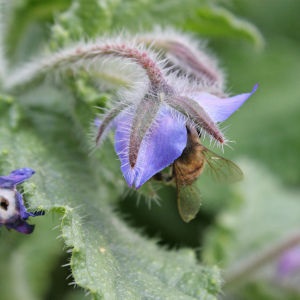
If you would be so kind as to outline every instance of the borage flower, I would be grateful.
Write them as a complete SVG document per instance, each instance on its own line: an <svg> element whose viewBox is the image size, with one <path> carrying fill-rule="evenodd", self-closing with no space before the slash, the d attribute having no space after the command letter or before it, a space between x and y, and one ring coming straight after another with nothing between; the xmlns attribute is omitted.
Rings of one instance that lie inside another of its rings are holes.
<svg viewBox="0 0 300 300"><path fill-rule="evenodd" d="M188 45L183 45L177 40L175 49L171 47L166 47L165 51L172 51L178 54L177 59L171 62L172 68L166 67L171 64L169 60L161 61L157 55L143 46L137 45L131 46L125 43L117 44L110 44L95 48L99 53L101 49L101 55L109 55L131 60L145 71L146 79L141 94L135 91L124 93L120 92L121 98L114 107L101 117L101 123L99 127L96 141L98 145L110 128L115 128L115 150L121 161L121 169L127 183L130 187L139 188L154 175L170 165L181 155L187 143L187 135L186 126L195 127L198 132L204 132L223 145L227 141L218 127L217 123L225 120L241 106L252 94L256 89L256 85L252 92L238 95L233 97L225 97L222 88L223 77L214 62L209 61L208 56L199 55L189 50ZM197 62L197 74L196 79L190 79L183 66L189 62L188 71L192 62ZM176 61L178 61L183 71L178 73L176 69Z"/></svg>
<svg viewBox="0 0 300 300"><path fill-rule="evenodd" d="M121 83L128 88L128 92L124 93L124 89L119 90L122 99L102 117L96 140L98 145L107 131L112 128L116 130L115 139L115 149L121 161L121 169L129 186L138 188L153 176L171 164L182 154L187 142L186 126L195 127L198 132L205 132L219 143L224 144L226 140L216 124L225 120L245 102L254 91L228 98L223 95L223 74L219 69L216 60L205 53L204 49L197 50L197 42L191 47L189 39L181 39L179 34L170 39L168 34L158 36L138 37L119 37L112 39L104 39L85 44L78 44L24 67L6 80L6 89L14 89L52 72L85 70L96 78L111 79L112 83ZM105 72L109 61L116 73ZM124 69L128 71L125 79L117 73ZM163 56L157 54L153 49L163 52ZM131 72L140 69L133 77Z"/></svg>
<svg viewBox="0 0 300 300"><path fill-rule="evenodd" d="M255 91L257 87L256 85L251 92L238 95L226 98L221 98L206 92L190 92L189 94L181 95L173 89L164 87L160 90L150 94L136 105L131 104L111 111L106 115L99 127L98 140L107 128L115 127L115 150L121 162L121 169L127 183L131 187L139 188L154 175L167 167L175 161L182 153L187 143L187 136L186 125L190 125L195 127L201 131L203 130L219 143L224 143L225 139L218 127L216 123L224 121L240 107Z"/></svg>
<svg viewBox="0 0 300 300"><path fill-rule="evenodd" d="M35 172L35 171L29 168L22 168L13 171L7 176L0 176L0 226L3 225L8 229L13 229L25 234L29 234L33 232L34 228L34 225L29 225L26 221L30 216L33 217L45 214L43 211L33 212L28 212L25 207L23 201L22 195L16 190L16 185L20 184L31 177Z"/></svg>

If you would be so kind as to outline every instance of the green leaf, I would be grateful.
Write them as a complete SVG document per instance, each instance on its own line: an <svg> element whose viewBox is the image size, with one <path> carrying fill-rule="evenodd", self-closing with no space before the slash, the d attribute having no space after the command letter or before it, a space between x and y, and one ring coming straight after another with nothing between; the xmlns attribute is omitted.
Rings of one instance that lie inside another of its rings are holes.
<svg viewBox="0 0 300 300"><path fill-rule="evenodd" d="M53 50L76 40L80 40L88 38L93 38L105 33L111 29L114 7L119 3L119 0L109 0L103 1L91 0L87 1L83 0L73 0L69 8L58 16L55 24L51 27L52 35L50 43Z"/></svg>
<svg viewBox="0 0 300 300"><path fill-rule="evenodd" d="M37 218L34 220L37 230L30 236L22 236L18 233L13 231L9 232L3 228L1 231L0 263L2 270L5 270L5 275L0 282L1 295L1 299L7 299L16 300L20 299L29 300L42 299L50 287L51 283L51 273L58 265L63 244L62 241L57 239L58 230L53 230L53 226L57 224L57 218L50 214L43 218Z"/></svg>
<svg viewBox="0 0 300 300"><path fill-rule="evenodd" d="M117 172L113 174L114 164L119 165L109 142L96 155L91 156L87 147L86 125L83 126L75 112L77 105L69 94L60 90L44 86L25 94L17 100L23 105L22 111L25 112L17 129L12 130L8 126L7 117L1 119L0 135L1 139L0 153L5 153L5 158L2 162L3 173L7 173L12 169L28 165L37 172L30 182L24 184L29 207L33 209L42 208L62 216L61 226L62 236L72 254L70 264L76 284L85 288L94 299L130 299L145 298L168 299L216 299L220 289L220 276L217 268L207 268L200 265L196 258L194 250L189 249L175 250L167 250L156 245L156 240L150 240L129 226L113 209L113 205L122 195L124 181L118 168ZM90 118L94 117L86 104L82 103L80 111L90 112ZM34 235L38 233L40 227L36 227ZM84 124L89 123L91 119L85 119Z"/></svg>
<svg viewBox="0 0 300 300"><path fill-rule="evenodd" d="M218 216L217 224L206 233L206 241L203 253L204 261L212 263L221 262L226 268L232 268L251 256L259 253L265 248L274 244L298 229L300 225L299 200L300 192L287 190L279 183L277 178L254 161L244 160L240 164L245 174L245 179L240 185L236 197L241 199Z"/></svg>
<svg viewBox="0 0 300 300"><path fill-rule="evenodd" d="M260 32L255 26L248 22L236 16L232 13L224 8L215 6L204 6L196 10L196 17L194 22L188 22L186 28L186 29L197 32L203 34L207 36L223 37L231 37L242 38L251 42L258 48L262 48L264 44L264 40Z"/></svg>
<svg viewBox="0 0 300 300"><path fill-rule="evenodd" d="M111 12L113 19L112 25L114 29L125 28L134 31L141 28L152 29L158 25L167 26L171 25L193 31L205 36L218 37L233 37L248 40L259 48L263 46L264 42L262 35L256 27L250 23L236 16L221 6L213 5L208 5L209 1L202 0L174 1L160 1L156 0L150 1L134 1L111 1L115 4Z"/></svg>
<svg viewBox="0 0 300 300"><path fill-rule="evenodd" d="M50 22L53 22L53 14L57 13L62 10L66 9L70 2L70 0L53 0L49 1L29 0L16 1L6 2L1 0L1 9L0 14L5 32L3 39L5 44L5 54L11 59L10 63L15 63L19 60L26 58L28 59L28 55L39 50L39 45L47 40L47 28Z"/></svg>

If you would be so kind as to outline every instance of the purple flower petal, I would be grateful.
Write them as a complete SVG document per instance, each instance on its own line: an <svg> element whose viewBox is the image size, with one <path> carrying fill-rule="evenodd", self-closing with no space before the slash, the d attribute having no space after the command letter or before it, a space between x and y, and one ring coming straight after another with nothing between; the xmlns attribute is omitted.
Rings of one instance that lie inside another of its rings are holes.
<svg viewBox="0 0 300 300"><path fill-rule="evenodd" d="M35 172L35 171L29 168L23 168L12 171L8 176L0 176L0 187L3 188L14 188L14 186L23 182L31 177Z"/></svg>
<svg viewBox="0 0 300 300"><path fill-rule="evenodd" d="M154 175L168 166L181 155L187 141L187 134L184 120L176 117L172 114L168 108L164 106L159 111L155 120L150 127L146 135L141 144L135 166L132 168L129 162L129 139L132 121L132 115L124 113L118 121L115 136L115 149L121 161L121 169L128 185L132 187L138 188L141 186Z"/></svg>
<svg viewBox="0 0 300 300"><path fill-rule="evenodd" d="M24 220L27 220L30 215L31 217L31 215L27 210L24 205L23 200L23 199L22 195L18 192L16 191L15 195L16 203L16 210L20 211L19 212L20 218Z"/></svg>
<svg viewBox="0 0 300 300"><path fill-rule="evenodd" d="M24 205L22 195L14 188L17 184L21 183L32 176L36 172L29 168L23 168L16 170L12 171L8 176L0 176L0 226L3 225L9 229L13 229L25 234L29 234L33 232L34 226L27 223L26 220L31 216L36 216L44 214L44 211L36 212L32 213L27 211Z"/></svg>
<svg viewBox="0 0 300 300"><path fill-rule="evenodd" d="M256 84L253 89L250 93L245 93L237 95L232 97L226 98L220 98L214 95L205 92L193 93L188 96L197 101L206 112L211 118L215 122L220 122L224 121L234 113L257 89L258 85Z"/></svg>
<svg viewBox="0 0 300 300"><path fill-rule="evenodd" d="M13 229L21 233L26 234L31 234L33 231L35 226L27 223L27 222L20 219L19 218L16 222L8 224L6 224L6 227L9 229Z"/></svg>
<svg viewBox="0 0 300 300"><path fill-rule="evenodd" d="M278 274L283 277L287 276L294 273L298 271L299 273L300 269L300 246L296 246L284 252L281 256L278 263Z"/></svg>

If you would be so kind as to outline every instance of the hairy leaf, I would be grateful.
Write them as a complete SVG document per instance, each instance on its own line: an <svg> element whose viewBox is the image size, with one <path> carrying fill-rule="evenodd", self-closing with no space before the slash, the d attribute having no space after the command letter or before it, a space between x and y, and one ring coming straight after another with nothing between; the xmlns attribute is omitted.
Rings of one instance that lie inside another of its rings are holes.
<svg viewBox="0 0 300 300"><path fill-rule="evenodd" d="M64 105L70 109L74 104L67 94L43 87L34 92L24 94L20 100L26 113L16 130L9 129L6 117L1 120L0 134L1 140L0 153L5 153L5 161L2 161L3 172L22 166L29 166L37 171L30 183L23 184L27 192L29 205L33 209L42 208L60 215L62 219L61 224L62 235L68 248L72 251L70 264L76 284L83 287L91 294L93 299L133 299L140 298L173 299L215 299L220 289L220 280L218 268L205 268L198 263L193 250L187 249L173 251L160 248L154 240L149 240L128 226L113 209L112 204L121 196L123 180L119 171L115 174L111 173L109 165L117 163L110 145L106 143L107 151L99 156L90 156L86 146L87 140L84 127L78 121L76 115L71 115L63 110ZM37 234L39 227L35 228Z"/></svg>
<svg viewBox="0 0 300 300"><path fill-rule="evenodd" d="M205 261L216 262L221 262L226 267L231 268L235 266L239 266L245 259L256 256L263 250L273 245L298 230L300 224L299 201L299 191L290 191L284 188L277 178L276 178L254 161L245 160L240 164L244 170L245 176L245 180L241 183L239 188L240 200L226 210L219 216L217 224L206 234L206 245L204 248L203 256Z"/></svg>
<svg viewBox="0 0 300 300"><path fill-rule="evenodd" d="M216 6L205 6L198 9L196 15L197 13L197 19L193 22L189 22L187 25L187 29L203 34L207 36L211 36L226 37L224 36L232 37L243 38L251 42L259 48L263 47L264 41L262 35L256 27L250 23L246 21L239 18L229 11L224 8Z"/></svg>
<svg viewBox="0 0 300 300"><path fill-rule="evenodd" d="M57 221L54 215L50 214L48 216L34 220L38 230L30 236L22 236L18 233L13 231L9 232L2 227L0 237L1 241L0 254L0 262L2 270L5 270L5 275L0 282L1 295L1 299L7 299L16 300L20 299L29 300L35 300L42 299L50 288L52 281L51 274L57 267L61 268L59 261L63 244L61 240L57 240L58 230L53 230L54 225L56 225Z"/></svg>

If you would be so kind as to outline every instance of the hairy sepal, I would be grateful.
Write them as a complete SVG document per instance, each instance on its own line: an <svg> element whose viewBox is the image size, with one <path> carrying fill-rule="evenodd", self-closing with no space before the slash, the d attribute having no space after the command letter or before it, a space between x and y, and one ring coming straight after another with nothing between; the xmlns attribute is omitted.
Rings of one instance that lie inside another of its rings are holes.
<svg viewBox="0 0 300 300"><path fill-rule="evenodd" d="M154 99L150 99L148 94L139 104L136 110L134 119L132 123L131 130L129 146L129 161L132 168L134 168L137 159L141 144L147 132L151 125L154 121L158 111L159 111L161 104L158 100Z"/></svg>
<svg viewBox="0 0 300 300"><path fill-rule="evenodd" d="M107 113L102 116L100 116L100 125L99 125L97 134L96 138L96 142L97 146L100 144L103 139L104 135L105 137L105 132L107 132L113 124L112 124L114 120L122 110L126 109L126 108L128 105L128 103L123 103L121 102L115 107L108 111Z"/></svg>
<svg viewBox="0 0 300 300"><path fill-rule="evenodd" d="M216 140L222 144L226 141L222 133L216 124L205 111L197 102L192 99L185 97L175 96L171 98L166 98L166 102L173 108L181 113L188 118L191 123L195 125L195 127L201 131L203 130Z"/></svg>
<svg viewBox="0 0 300 300"><path fill-rule="evenodd" d="M213 85L223 89L225 80L223 72L218 65L217 59L206 48L205 42L194 39L192 36L182 32L179 32L169 28L168 30L164 30L158 29L151 33L143 34L138 36L138 40L151 45L155 49L161 51L166 58L167 65L172 65L173 69L178 71L186 75L191 79L201 82L209 86Z"/></svg>

